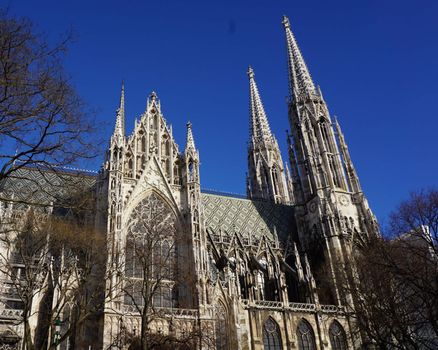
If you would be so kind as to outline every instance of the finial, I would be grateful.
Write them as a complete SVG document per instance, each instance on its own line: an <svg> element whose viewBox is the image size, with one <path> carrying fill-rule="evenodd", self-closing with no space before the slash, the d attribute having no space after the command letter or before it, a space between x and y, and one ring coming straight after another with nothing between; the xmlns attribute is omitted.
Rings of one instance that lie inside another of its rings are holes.
<svg viewBox="0 0 438 350"><path fill-rule="evenodd" d="M283 15L282 18L282 23L285 29L288 28L290 28L290 23L288 18L286 17L288 16Z"/></svg>
<svg viewBox="0 0 438 350"><path fill-rule="evenodd" d="M152 101L153 101L157 99L157 95L155 91L152 91L150 95L151 102Z"/></svg>
<svg viewBox="0 0 438 350"><path fill-rule="evenodd" d="M251 66L249 66L248 69L247 73L250 79L254 78L255 75L253 70Z"/></svg>

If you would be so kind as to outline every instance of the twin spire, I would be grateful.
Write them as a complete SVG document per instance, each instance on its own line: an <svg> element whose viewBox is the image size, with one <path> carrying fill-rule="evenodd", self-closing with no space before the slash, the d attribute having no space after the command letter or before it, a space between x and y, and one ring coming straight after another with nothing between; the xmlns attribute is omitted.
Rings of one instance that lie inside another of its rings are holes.
<svg viewBox="0 0 438 350"><path fill-rule="evenodd" d="M289 81L289 85L291 96L307 96L315 94L317 92L314 84L306 64L295 38L291 30L289 19L284 15L282 22L285 30L288 55ZM257 85L254 78L255 75L253 70L250 66L248 71L250 90L250 138L256 141L263 141L272 140L272 135L268 121L260 96Z"/></svg>
<svg viewBox="0 0 438 350"><path fill-rule="evenodd" d="M250 98L250 138L257 142L258 141L262 141L264 142L272 140L272 135L268 121L254 77L255 75L253 70L250 66L247 73L249 78Z"/></svg>
<svg viewBox="0 0 438 350"><path fill-rule="evenodd" d="M316 89L295 38L291 30L290 23L287 17L283 16L282 22L285 29L288 55L289 83L291 92L294 96L315 94ZM250 137L257 141L267 142L273 139L269 124L254 77L255 75L253 69L249 67L248 72L250 92ZM118 140L122 140L125 135L125 101L124 84L122 81L120 104L117 113L114 135ZM187 145L195 149L191 127L191 123L187 123ZM157 97L154 92L151 98Z"/></svg>
<svg viewBox="0 0 438 350"><path fill-rule="evenodd" d="M311 95L316 93L316 89L306 64L295 38L291 30L289 19L284 15L282 22L285 30L288 56L289 82L290 94L296 97L304 94L307 95Z"/></svg>

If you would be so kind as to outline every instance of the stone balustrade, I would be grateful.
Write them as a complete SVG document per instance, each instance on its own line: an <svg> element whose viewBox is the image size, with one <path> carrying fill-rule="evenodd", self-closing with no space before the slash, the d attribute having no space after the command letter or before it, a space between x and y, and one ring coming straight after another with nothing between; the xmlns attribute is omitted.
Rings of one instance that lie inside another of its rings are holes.
<svg viewBox="0 0 438 350"><path fill-rule="evenodd" d="M164 307L155 307L153 313L159 316L167 317L170 316L181 318L197 319L199 314L197 309L170 308ZM132 305L123 305L120 311L124 314L129 314L133 316L139 316L139 313L136 307Z"/></svg>
<svg viewBox="0 0 438 350"><path fill-rule="evenodd" d="M301 303L291 302L286 304L280 301L273 301L259 300L251 301L247 299L241 299L241 302L244 308L264 308L274 310L288 310L298 312L308 312L312 313L316 312L329 313L341 313L345 312L345 308L334 305L318 305L310 303Z"/></svg>
<svg viewBox="0 0 438 350"><path fill-rule="evenodd" d="M0 318L7 319L20 319L22 315L22 310L18 309L2 309L4 310L0 310Z"/></svg>

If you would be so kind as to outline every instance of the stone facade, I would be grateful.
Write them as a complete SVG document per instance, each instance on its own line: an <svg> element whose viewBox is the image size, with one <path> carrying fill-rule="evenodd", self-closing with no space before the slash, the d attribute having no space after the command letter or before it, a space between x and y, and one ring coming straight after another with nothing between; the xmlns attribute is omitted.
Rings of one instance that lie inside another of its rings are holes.
<svg viewBox="0 0 438 350"><path fill-rule="evenodd" d="M135 124L131 136L125 137L125 103L123 86L114 130L102 169L94 179L93 189L97 198L95 225L104 232L107 240L107 270L112 272L106 282L107 295L98 334L88 340L93 349L120 348L118 340L122 332L137 335L142 326L140 313L124 295L125 281L136 276L128 276L127 259L130 248L129 234L138 235L142 233L135 230L136 215L157 203L166 210L166 220L171 218L173 235L166 238L178 253L175 266L179 275L192 276L179 285L171 279L164 281L156 306L160 316L150 323L150 330L180 337L198 326L211 336L209 345L198 345L203 348L228 349L347 349L359 347L361 342L352 332L352 319L343 305L349 304L348 295L341 295L334 273L334 264L347 261L355 248L365 237L378 234L378 226L364 196L338 122L332 120L321 92L314 84L287 20L283 18L286 36L290 85L289 114L290 132L287 136L291 171L285 165L275 137L271 132L252 68L248 70L250 98L250 136L248 152L247 198L201 190L200 163L191 124L187 123L187 138L184 150L180 151L162 111L157 94L152 92L148 98L146 110ZM325 271L330 280L328 289L320 289L318 271ZM9 191L23 192L16 181L8 184Z"/></svg>

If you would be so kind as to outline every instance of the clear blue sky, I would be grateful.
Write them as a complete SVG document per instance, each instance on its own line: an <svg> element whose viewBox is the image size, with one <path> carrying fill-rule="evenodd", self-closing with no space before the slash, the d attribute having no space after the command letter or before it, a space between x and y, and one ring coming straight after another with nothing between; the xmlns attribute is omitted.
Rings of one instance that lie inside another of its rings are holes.
<svg viewBox="0 0 438 350"><path fill-rule="evenodd" d="M157 91L166 120L172 124L180 149L184 148L186 120L191 120L202 163L201 183L203 187L242 193L245 189L246 147L248 136L248 81L246 73L248 65L253 66L260 91L273 130L285 152L285 129L289 128L285 98L287 94L287 71L284 33L280 18L284 13L290 18L293 29L315 82L320 85L332 115L338 115L364 189L372 208L382 223L392 208L412 190L437 185L438 165L436 147L438 116L434 104L438 99L438 42L438 1L406 0L329 1L325 0L302 1L286 0L268 1L175 1L46 1L27 1L9 0L10 13L29 17L52 39L72 26L78 39L71 48L66 65L79 92L90 105L98 109L99 120L106 121L105 138L109 138L113 127L121 80L125 80L126 91L127 131L131 131L135 119L144 111L147 95L153 90ZM102 162L98 159L95 168Z"/></svg>

